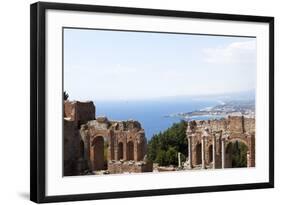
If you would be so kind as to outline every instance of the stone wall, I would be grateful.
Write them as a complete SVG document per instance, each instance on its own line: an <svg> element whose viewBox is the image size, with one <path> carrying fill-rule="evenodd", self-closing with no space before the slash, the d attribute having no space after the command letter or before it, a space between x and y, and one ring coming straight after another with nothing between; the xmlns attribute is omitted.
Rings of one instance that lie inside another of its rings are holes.
<svg viewBox="0 0 281 205"><path fill-rule="evenodd" d="M123 160L128 160L139 161L143 160L146 152L147 147L147 142L145 137L144 132L139 122L131 120L127 121L111 121L104 117L100 117L95 120L92 120L85 124L81 126L80 133L85 144L85 155L89 163L90 170L100 170L101 168L98 164L100 163L99 160L103 160L98 155L96 151L97 149L101 149L97 143L97 138L101 139L102 138L107 147L107 159L103 159L105 161L116 160L114 161Z"/></svg>
<svg viewBox="0 0 281 205"><path fill-rule="evenodd" d="M79 146L80 140L79 133L77 129L74 121L66 120L64 120L64 141L63 145L64 155L63 154L64 162L64 176L75 175L79 174L78 173L78 169L77 165L79 157L80 149L79 151Z"/></svg>
<svg viewBox="0 0 281 205"><path fill-rule="evenodd" d="M87 170L91 172L98 170L103 170L108 169L108 162L117 162L116 166L111 163L110 168L113 173L120 173L120 170L140 172L149 170L149 167L146 162L136 164L133 162L138 162L143 161L147 147L147 143L144 132L139 122L134 120L120 121L109 120L105 117L100 117L96 118L95 113L95 107L93 102L65 101L64 104L64 176L77 175L82 173ZM118 163L121 161L132 161L129 163L123 163L119 167Z"/></svg>
<svg viewBox="0 0 281 205"><path fill-rule="evenodd" d="M87 122L89 120L95 119L95 107L93 102L89 101L85 102L73 101L64 101L64 128L63 133L64 141L63 146L64 154L63 159L64 157L64 175L67 176L73 175L77 175L83 170L87 169L87 164L85 160L83 155L84 149L84 144L80 134L79 129L80 125Z"/></svg>
<svg viewBox="0 0 281 205"><path fill-rule="evenodd" d="M82 102L78 101L65 101L64 104L64 117L69 119L69 120L73 121L79 126L82 124L86 123L90 120L94 120L95 118L95 107L93 102L91 101Z"/></svg>
<svg viewBox="0 0 281 205"><path fill-rule="evenodd" d="M150 162L146 162L142 161L138 162L130 161L120 161L114 162L116 161L110 161L108 164L108 169L109 173L113 174L120 173L135 173L148 172L152 172L153 166L154 165Z"/></svg>

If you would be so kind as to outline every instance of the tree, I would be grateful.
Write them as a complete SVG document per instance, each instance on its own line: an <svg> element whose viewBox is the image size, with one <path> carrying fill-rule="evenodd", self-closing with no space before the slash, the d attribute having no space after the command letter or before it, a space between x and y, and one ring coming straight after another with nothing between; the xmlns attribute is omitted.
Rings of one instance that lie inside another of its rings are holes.
<svg viewBox="0 0 281 205"><path fill-rule="evenodd" d="M148 147L147 156L150 161L157 163L161 166L172 165L177 165L178 161L177 156L178 152L182 153L182 155L186 156L188 147L187 144L186 133L187 123L184 121L182 121L178 123L175 123L169 128L163 132L154 135L148 143ZM182 157L182 158L184 162L185 157Z"/></svg>
<svg viewBox="0 0 281 205"><path fill-rule="evenodd" d="M69 96L65 90L64 93L64 100L68 100Z"/></svg>
<svg viewBox="0 0 281 205"><path fill-rule="evenodd" d="M164 166L168 165L168 159L167 161L166 151L162 150L158 150L160 151L158 152L156 157L155 162L162 166Z"/></svg>
<svg viewBox="0 0 281 205"><path fill-rule="evenodd" d="M166 153L167 161L169 165L177 165L178 163L178 153L175 147L169 147L167 152Z"/></svg>

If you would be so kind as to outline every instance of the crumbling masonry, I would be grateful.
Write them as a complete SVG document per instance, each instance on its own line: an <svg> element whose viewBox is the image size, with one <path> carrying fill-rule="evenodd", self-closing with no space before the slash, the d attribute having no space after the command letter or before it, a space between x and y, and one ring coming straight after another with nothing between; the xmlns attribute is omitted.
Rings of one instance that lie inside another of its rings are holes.
<svg viewBox="0 0 281 205"><path fill-rule="evenodd" d="M64 126L64 175L75 175L80 174L85 170L92 172L100 170L105 170L109 173L140 172L152 172L152 164L145 161L144 159L146 151L147 143L144 132L139 122L131 120L127 121L111 121L104 117L95 118L95 105L91 102L65 101L64 106L65 111Z"/></svg>
<svg viewBox="0 0 281 205"><path fill-rule="evenodd" d="M191 169L195 167L208 168L229 168L232 166L231 151L231 146L228 145L232 142L237 141L244 143L248 147L247 157L247 167L255 167L255 118L246 118L242 116L228 116L230 117L219 120L196 121L192 121L188 122L187 132L189 160L189 168Z"/></svg>

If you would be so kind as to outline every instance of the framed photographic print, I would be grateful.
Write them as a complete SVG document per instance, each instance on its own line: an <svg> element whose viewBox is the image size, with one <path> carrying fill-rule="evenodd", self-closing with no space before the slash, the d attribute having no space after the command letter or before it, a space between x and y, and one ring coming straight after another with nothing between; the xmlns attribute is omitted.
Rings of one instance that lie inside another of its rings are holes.
<svg viewBox="0 0 281 205"><path fill-rule="evenodd" d="M221 191L266 188L274 188L274 18L270 17L134 8L40 2L31 5L31 170L31 200L38 203L80 200L101 199Z"/></svg>

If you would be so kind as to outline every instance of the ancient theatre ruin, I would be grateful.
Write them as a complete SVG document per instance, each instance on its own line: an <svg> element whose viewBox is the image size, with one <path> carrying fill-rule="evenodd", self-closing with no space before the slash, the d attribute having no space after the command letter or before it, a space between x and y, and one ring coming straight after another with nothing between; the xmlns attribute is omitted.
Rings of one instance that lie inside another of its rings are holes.
<svg viewBox="0 0 281 205"><path fill-rule="evenodd" d="M152 163L146 162L145 157L147 142L141 124L137 121L130 120L126 121L115 121L109 120L105 117L95 117L95 107L93 102L65 101L64 104L64 176L83 174L84 170L93 173L97 173L101 170L107 170L102 173L119 173L142 172L152 172Z"/></svg>
<svg viewBox="0 0 281 205"><path fill-rule="evenodd" d="M247 155L247 167L255 167L255 118L247 118L243 116L229 116L229 117L218 120L192 121L188 122L188 126L186 131L188 142L188 150L189 160L188 165L190 170L196 167L199 167L203 169L208 168L232 168L232 158L231 154L232 152L232 148L231 143L237 141L244 144L248 148Z"/></svg>
<svg viewBox="0 0 281 205"><path fill-rule="evenodd" d="M157 164L151 162L146 159L147 147L147 142L144 130L139 122L134 120L120 121L110 120L105 117L96 117L96 108L92 101L85 102L65 100L64 103L64 176L82 175L89 174L104 174L127 173L148 172L157 171ZM255 167L255 118L251 118L243 116L229 116L225 118L209 120L192 120L187 122L186 138L188 146L188 153L186 157L186 162L181 163L179 158L179 167L171 170L212 169L229 168L233 167L232 160L232 143L237 142L241 143L247 148L246 159L246 167Z"/></svg>

